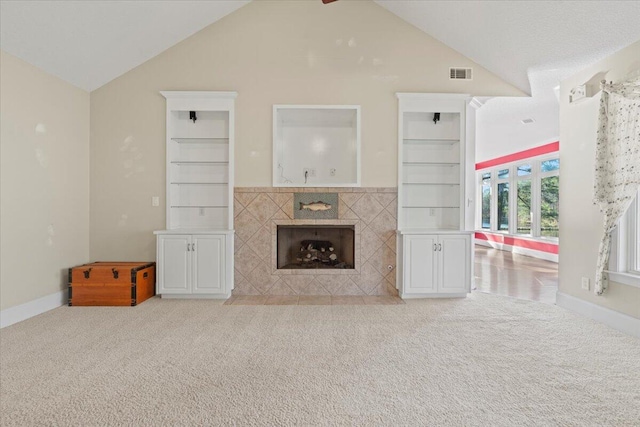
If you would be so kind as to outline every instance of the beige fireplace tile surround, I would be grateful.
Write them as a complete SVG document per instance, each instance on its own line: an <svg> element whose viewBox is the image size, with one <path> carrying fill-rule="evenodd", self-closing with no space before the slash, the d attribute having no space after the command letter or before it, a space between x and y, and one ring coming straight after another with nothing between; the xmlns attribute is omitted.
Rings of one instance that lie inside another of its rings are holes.
<svg viewBox="0 0 640 427"><path fill-rule="evenodd" d="M234 295L272 295L339 296L398 295L395 286L395 273L397 188L286 188L264 187L239 187L234 190L235 242L235 284ZM276 270L276 235L277 225L330 224L355 225L355 270ZM339 207L338 220L294 220L293 196L294 192L333 192L339 194ZM388 265L394 267L390 272Z"/></svg>

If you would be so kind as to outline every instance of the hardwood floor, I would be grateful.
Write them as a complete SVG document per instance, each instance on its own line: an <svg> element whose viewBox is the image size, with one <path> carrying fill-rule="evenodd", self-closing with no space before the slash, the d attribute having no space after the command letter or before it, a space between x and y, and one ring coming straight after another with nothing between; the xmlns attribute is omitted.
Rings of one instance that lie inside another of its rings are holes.
<svg viewBox="0 0 640 427"><path fill-rule="evenodd" d="M475 245L475 291L484 292L547 303L555 304L558 285L558 264L556 263L516 254L482 246Z"/></svg>

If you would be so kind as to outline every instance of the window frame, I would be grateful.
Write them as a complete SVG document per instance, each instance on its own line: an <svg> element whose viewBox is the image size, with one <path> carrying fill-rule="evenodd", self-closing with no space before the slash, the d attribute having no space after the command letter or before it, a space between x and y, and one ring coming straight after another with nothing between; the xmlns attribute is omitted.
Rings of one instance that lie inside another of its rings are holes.
<svg viewBox="0 0 640 427"><path fill-rule="evenodd" d="M528 159L515 163L513 167L514 171L514 183L513 220L514 226L512 234L525 238L533 238L536 234L536 217L535 213L537 209L536 199L535 182L535 161L531 161ZM519 188L518 183L521 181L531 181L530 193L531 193L530 209L531 221L531 234L519 234L517 230L518 224L518 190ZM517 172L518 167L524 165L531 165L531 174L519 176Z"/></svg>
<svg viewBox="0 0 640 427"><path fill-rule="evenodd" d="M512 220L512 194L513 196L512 188L513 166L506 167L504 165L501 167L497 167L491 175L496 177L492 181L491 201L492 209L492 231L505 234L511 234L513 221ZM499 184L507 184L508 197L507 206L508 211L507 216L508 225L507 230L499 230L498 205L498 190ZM505 178L500 178L499 173L504 170L507 170L508 176Z"/></svg>
<svg viewBox="0 0 640 427"><path fill-rule="evenodd" d="M557 155L539 159L536 165L536 170L537 174L536 179L537 188L536 195L538 200L537 201L536 211L537 213L537 222L536 235L539 239L556 241L559 239L552 237L546 236L542 236L541 224L542 218L541 210L542 206L542 179L547 177L560 176L560 166L555 170L546 172L542 172L541 169L542 163L548 160L553 160L557 158L559 159L559 152Z"/></svg>
<svg viewBox="0 0 640 427"><path fill-rule="evenodd" d="M478 174L478 201L479 199L478 208L478 213L476 223L476 228L480 230L487 231L491 231L493 218L492 212L493 188L493 183L494 179L492 171L480 171ZM484 200L483 197L484 175L489 174L489 229L483 227L483 204Z"/></svg>
<svg viewBox="0 0 640 427"><path fill-rule="evenodd" d="M640 244L640 233L638 233L638 227L640 227L640 189L636 197L625 214L620 219L618 225L611 234L611 249L608 269L606 272L610 281L612 281L640 288L640 258L638 253Z"/></svg>

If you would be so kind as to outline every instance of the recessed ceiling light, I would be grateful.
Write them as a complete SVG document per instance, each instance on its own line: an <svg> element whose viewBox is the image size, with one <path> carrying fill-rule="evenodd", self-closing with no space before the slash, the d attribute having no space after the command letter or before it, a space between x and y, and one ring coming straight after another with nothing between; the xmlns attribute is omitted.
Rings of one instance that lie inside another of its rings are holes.
<svg viewBox="0 0 640 427"><path fill-rule="evenodd" d="M535 120L530 118L528 118L521 120L521 123L524 124L530 124L535 122Z"/></svg>

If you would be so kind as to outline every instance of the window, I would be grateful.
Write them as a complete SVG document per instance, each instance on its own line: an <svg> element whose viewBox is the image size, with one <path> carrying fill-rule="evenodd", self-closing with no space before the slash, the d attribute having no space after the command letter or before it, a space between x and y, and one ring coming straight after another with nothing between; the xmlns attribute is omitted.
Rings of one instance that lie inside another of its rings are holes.
<svg viewBox="0 0 640 427"><path fill-rule="evenodd" d="M542 161L540 169L541 178L540 183L541 188L540 225L540 235L544 237L552 237L557 238L559 231L559 159L551 159L553 160Z"/></svg>
<svg viewBox="0 0 640 427"><path fill-rule="evenodd" d="M632 240L636 241L631 245L632 251L630 254L630 263L632 267L631 270L634 274L640 275L640 189L636 197L636 198L634 207L635 211L633 216L631 216L631 222L634 229L632 236Z"/></svg>
<svg viewBox="0 0 640 427"><path fill-rule="evenodd" d="M497 188L497 230L509 232L509 169L500 169L497 174L498 181Z"/></svg>
<svg viewBox="0 0 640 427"><path fill-rule="evenodd" d="M481 211L481 229L491 229L490 220L491 192L491 173L484 173L481 177L481 198L482 202Z"/></svg>
<svg viewBox="0 0 640 427"><path fill-rule="evenodd" d="M532 209L531 178L532 172L530 163L524 165L519 165L516 167L517 175L517 200L516 204L517 214L517 221L516 234L532 236Z"/></svg>
<svg viewBox="0 0 640 427"><path fill-rule="evenodd" d="M526 165L521 165L517 166L517 175L518 177L523 176L530 176L532 171L531 166L530 164L524 164Z"/></svg>
<svg viewBox="0 0 640 427"><path fill-rule="evenodd" d="M553 160L542 161L541 164L541 172L547 172L558 171L559 169L559 159L551 159Z"/></svg>
<svg viewBox="0 0 640 427"><path fill-rule="evenodd" d="M640 287L640 189L635 199L625 214L620 220L618 225L612 234L612 246L608 272L610 280L628 285Z"/></svg>
<svg viewBox="0 0 640 427"><path fill-rule="evenodd" d="M539 238L557 240L559 235L559 187L560 161L556 154L529 159L524 163L514 163L510 165L503 165L489 171L485 170L479 174L481 205L479 215L481 219L478 228L485 230Z"/></svg>

